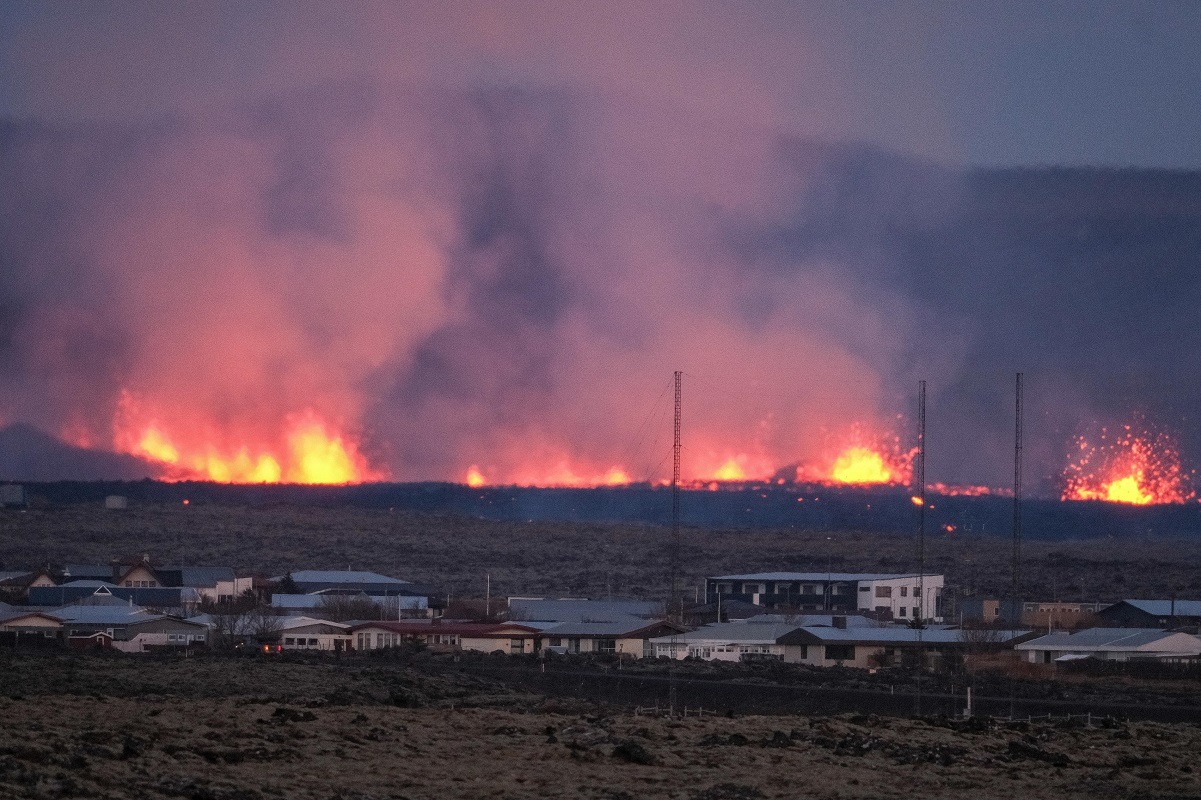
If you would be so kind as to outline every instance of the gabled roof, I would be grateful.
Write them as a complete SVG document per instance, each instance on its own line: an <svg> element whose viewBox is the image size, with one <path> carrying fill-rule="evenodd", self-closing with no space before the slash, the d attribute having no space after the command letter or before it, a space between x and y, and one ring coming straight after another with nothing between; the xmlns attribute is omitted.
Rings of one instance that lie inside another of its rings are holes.
<svg viewBox="0 0 1201 800"><path fill-rule="evenodd" d="M19 613L0 609L0 625L7 625L29 617L40 617L62 624L63 618L41 611L32 611L26 610Z"/></svg>
<svg viewBox="0 0 1201 800"><path fill-rule="evenodd" d="M729 622L707 625L690 632L669 636L656 637L653 641L664 642L674 639L678 642L686 643L697 642L750 643L774 643L782 636L796 629L798 625L785 623L760 623L753 621L746 622Z"/></svg>
<svg viewBox="0 0 1201 800"><path fill-rule="evenodd" d="M31 580L37 573L33 571L24 570L22 571L0 571L0 585L11 583L19 585L25 585L28 581L22 580L27 578Z"/></svg>
<svg viewBox="0 0 1201 800"><path fill-rule="evenodd" d="M299 585L303 583L314 583L336 585L373 584L386 584L405 585L411 582L367 571L311 570L291 572L292 580ZM277 581L283 580L283 575L273 579Z"/></svg>
<svg viewBox="0 0 1201 800"><path fill-rule="evenodd" d="M1155 600L1127 599L1108 607L1105 611L1109 611L1124 603L1149 615L1157 617L1201 617L1201 601L1195 600L1178 600L1174 601L1168 600Z"/></svg>
<svg viewBox="0 0 1201 800"><path fill-rule="evenodd" d="M621 637L636 636L645 632L653 632L667 625L665 620L650 621L639 618L630 618L624 622L568 622L543 629L544 635L558 637ZM677 628L682 632L683 628Z"/></svg>
<svg viewBox="0 0 1201 800"><path fill-rule="evenodd" d="M957 629L935 628L917 629L904 626L836 628L807 626L799 628L781 638L781 644L851 644L874 645L960 645L973 641L976 633ZM1029 634L1028 630L988 630L988 641L997 644L1007 643Z"/></svg>
<svg viewBox="0 0 1201 800"><path fill-rule="evenodd" d="M417 621L379 621L357 624L352 628L352 632L369 629L376 629L408 635L425 635L448 634L473 637L478 636L484 637L489 636L503 637L509 633L534 634L541 632L537 628L516 623L443 622L438 623Z"/></svg>
<svg viewBox="0 0 1201 800"><path fill-rule="evenodd" d="M1161 652L1201 654L1201 638L1185 633L1143 628L1092 628L1073 633L1059 632L1039 637L1016 646L1020 650L1050 650L1132 652Z"/></svg>
<svg viewBox="0 0 1201 800"><path fill-rule="evenodd" d="M73 605L63 607L50 612L55 616L69 622L84 624L127 625L158 617L141 607L124 605L116 606L95 606Z"/></svg>
<svg viewBox="0 0 1201 800"><path fill-rule="evenodd" d="M827 572L767 572L759 573L712 576L707 580L760 581L808 581L812 582L839 581L863 581L909 579L918 579L919 575L915 573L849 573ZM926 579L943 578L941 574L924 574Z"/></svg>
<svg viewBox="0 0 1201 800"><path fill-rule="evenodd" d="M296 617L280 617L279 629L281 632L303 627L318 625L324 625L339 629L340 632L349 632L351 625L318 618L303 616Z"/></svg>

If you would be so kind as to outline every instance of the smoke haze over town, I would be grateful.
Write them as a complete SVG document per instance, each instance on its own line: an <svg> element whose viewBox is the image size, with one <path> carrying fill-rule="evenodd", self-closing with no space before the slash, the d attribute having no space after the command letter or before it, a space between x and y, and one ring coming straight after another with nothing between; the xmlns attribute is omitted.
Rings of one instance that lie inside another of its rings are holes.
<svg viewBox="0 0 1201 800"><path fill-rule="evenodd" d="M1201 277L1201 84L1194 67L1201 16L1183 4L1028 7L787 3L352 5L64 3L6 5L0 23L0 421L27 451L56 447L30 427L71 445L70 456L38 469L8 453L0 477L203 477L236 482L456 481L574 486L663 479L670 473L670 373L685 372L685 475L687 479L806 477L856 441L904 460L914 444L917 380L929 385L928 481L1003 489L1012 479L1014 372L1026 373L1027 469L1035 493L1057 497L1076 450L1130 424L1177 457L1181 481L1201 462L1201 336L1195 324ZM1044 24L1036 41L1013 29L1017 14L1036 14Z"/></svg>

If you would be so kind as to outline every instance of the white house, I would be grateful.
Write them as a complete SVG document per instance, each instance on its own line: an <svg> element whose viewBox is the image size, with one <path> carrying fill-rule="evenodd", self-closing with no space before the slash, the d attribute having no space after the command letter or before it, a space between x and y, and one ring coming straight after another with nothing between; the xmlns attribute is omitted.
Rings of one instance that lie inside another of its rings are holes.
<svg viewBox="0 0 1201 800"><path fill-rule="evenodd" d="M761 657L782 660L793 660L778 641L781 637L797 628L796 624L783 622L763 623L752 621L717 623L686 633L656 637L650 640L655 656L679 659L691 657L705 660L726 661L737 661Z"/></svg>
<svg viewBox="0 0 1201 800"><path fill-rule="evenodd" d="M343 652L351 649L352 637L350 633L351 625L304 616L280 617L280 624L278 633L279 643L283 650L309 650Z"/></svg>
<svg viewBox="0 0 1201 800"><path fill-rule="evenodd" d="M1090 657L1113 661L1146 660L1172 661L1197 658L1201 653L1201 638L1192 634L1144 628L1092 628L1073 633L1057 632L1016 645L1015 649L1029 662L1048 664Z"/></svg>

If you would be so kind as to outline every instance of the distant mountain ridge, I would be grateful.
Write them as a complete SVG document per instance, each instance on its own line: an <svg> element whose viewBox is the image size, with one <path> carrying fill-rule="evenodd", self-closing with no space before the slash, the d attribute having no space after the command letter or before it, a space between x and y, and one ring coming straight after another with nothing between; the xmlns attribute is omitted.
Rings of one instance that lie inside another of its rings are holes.
<svg viewBox="0 0 1201 800"><path fill-rule="evenodd" d="M0 428L0 480L36 482L61 481L136 480L155 476L160 472L159 468L147 461L133 456L106 451L83 448L68 444L30 425L19 423Z"/></svg>

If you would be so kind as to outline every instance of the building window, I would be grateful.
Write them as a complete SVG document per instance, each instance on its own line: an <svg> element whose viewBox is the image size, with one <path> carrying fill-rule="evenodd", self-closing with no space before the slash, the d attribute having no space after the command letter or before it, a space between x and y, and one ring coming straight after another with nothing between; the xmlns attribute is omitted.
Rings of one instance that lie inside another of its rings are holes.
<svg viewBox="0 0 1201 800"><path fill-rule="evenodd" d="M827 645L825 649L826 660L842 661L845 660L854 660L854 645Z"/></svg>
<svg viewBox="0 0 1201 800"><path fill-rule="evenodd" d="M907 615L907 611L906 607L901 606L898 610L898 615L901 617L906 617Z"/></svg>
<svg viewBox="0 0 1201 800"><path fill-rule="evenodd" d="M520 653L524 652L524 639L515 638L510 641L510 653Z"/></svg>
<svg viewBox="0 0 1201 800"><path fill-rule="evenodd" d="M878 598L891 598L892 594L892 587L886 586L877 586L875 589L875 596Z"/></svg>
<svg viewBox="0 0 1201 800"><path fill-rule="evenodd" d="M597 639L596 644L597 652L602 653L607 653L612 654L616 652L616 639Z"/></svg>
<svg viewBox="0 0 1201 800"><path fill-rule="evenodd" d="M905 586L901 586L903 587L900 587L900 596L903 597L907 597L908 589L909 588Z"/></svg>

